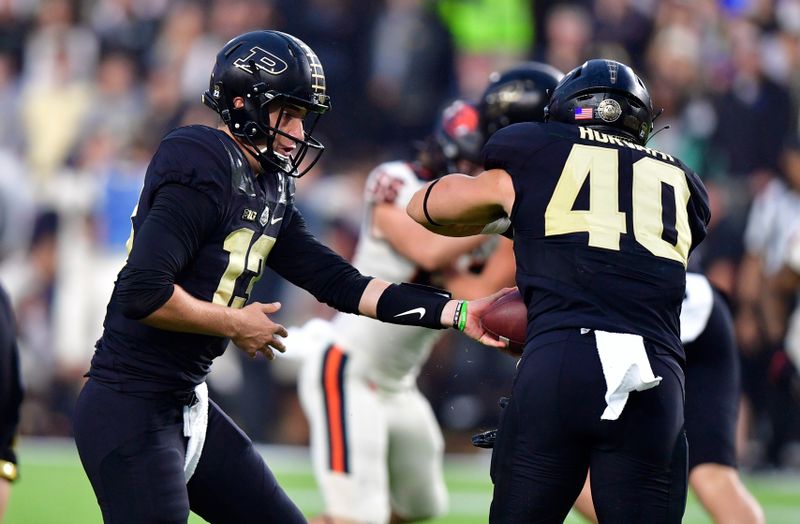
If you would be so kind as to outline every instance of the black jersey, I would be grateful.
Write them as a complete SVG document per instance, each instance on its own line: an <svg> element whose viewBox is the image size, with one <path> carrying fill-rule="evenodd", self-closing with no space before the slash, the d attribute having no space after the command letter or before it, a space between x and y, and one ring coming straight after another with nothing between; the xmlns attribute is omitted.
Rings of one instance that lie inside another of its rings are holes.
<svg viewBox="0 0 800 524"><path fill-rule="evenodd" d="M589 128L557 123L526 123L509 126L494 134L484 149L484 169L502 168L511 175L516 195L511 217L514 234L518 285L528 309L528 339L556 328L586 328L642 335L683 359L679 333L679 314L685 286L686 263L690 252L705 236L709 213L706 191L696 174L674 157Z"/></svg>
<svg viewBox="0 0 800 524"><path fill-rule="evenodd" d="M19 359L16 338L16 327L13 313L9 299L4 290L0 287L0 461L8 461L16 463L16 458L12 446L19 420L19 410L22 399L22 391L19 368Z"/></svg>
<svg viewBox="0 0 800 524"><path fill-rule="evenodd" d="M227 338L171 331L149 326L139 321L168 300L176 283L196 299L238 309L246 304L253 286L267 266L329 304L349 313L357 311L358 301L368 281L340 257L316 241L306 229L304 220L293 204L293 178L277 173L255 175L235 142L222 131L203 126L189 126L172 131L162 141L147 170L140 199L132 217L133 227L128 260L118 277L108 308L102 337L98 342L89 376L125 391L186 391L206 378L212 360L226 349ZM184 224L177 232L173 222Z"/></svg>

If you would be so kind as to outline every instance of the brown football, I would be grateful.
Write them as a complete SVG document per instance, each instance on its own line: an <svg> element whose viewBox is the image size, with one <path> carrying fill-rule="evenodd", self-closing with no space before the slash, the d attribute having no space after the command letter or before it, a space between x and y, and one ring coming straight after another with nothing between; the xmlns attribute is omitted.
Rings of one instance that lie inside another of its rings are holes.
<svg viewBox="0 0 800 524"><path fill-rule="evenodd" d="M481 324L484 329L492 334L509 340L508 352L517 356L521 354L525 339L527 327L527 309L518 290L517 290L502 297L485 310L481 316Z"/></svg>

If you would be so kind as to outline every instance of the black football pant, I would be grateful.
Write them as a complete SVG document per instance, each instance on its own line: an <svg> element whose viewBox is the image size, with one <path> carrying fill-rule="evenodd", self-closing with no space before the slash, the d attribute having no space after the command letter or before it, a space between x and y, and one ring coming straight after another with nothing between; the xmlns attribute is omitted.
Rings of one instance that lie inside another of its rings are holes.
<svg viewBox="0 0 800 524"><path fill-rule="evenodd" d="M606 406L604 398L606 387L593 333L582 335L578 329L546 333L531 341L526 348L515 377L510 402L503 412L492 458L491 474L495 487L489 522L501 524L522 523L562 523L582 488L590 467L593 498L600 523L680 523L685 506L687 487L687 450L683 427L683 373L675 358L655 355L645 343L654 375L664 377L659 385L649 390L631 393L621 416L616 422L599 419Z"/></svg>
<svg viewBox="0 0 800 524"><path fill-rule="evenodd" d="M715 293L714 310L704 331L695 341L685 346L687 362L686 381L686 394L688 401L685 410L685 427L689 443L689 471L699 464L712 463L736 468L735 434L741 384L738 352L730 317L717 313L718 308L725 308L722 297Z"/></svg>
<svg viewBox="0 0 800 524"><path fill-rule="evenodd" d="M187 438L183 437L182 405L172 398L143 398L121 393L90 379L79 396L75 414L75 438L82 463L96 494L105 523L147 524L152 523L186 523L191 510L212 523L262 523L290 524L307 522L302 514L285 493L249 439L215 403L210 402L207 434L201 459L188 485L185 480L183 469Z"/></svg>

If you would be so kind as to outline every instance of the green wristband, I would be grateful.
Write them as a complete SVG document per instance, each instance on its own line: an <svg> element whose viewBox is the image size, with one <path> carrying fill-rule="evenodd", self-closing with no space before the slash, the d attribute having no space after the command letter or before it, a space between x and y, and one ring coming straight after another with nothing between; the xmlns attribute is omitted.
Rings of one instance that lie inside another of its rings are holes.
<svg viewBox="0 0 800 524"><path fill-rule="evenodd" d="M460 331L464 331L467 323L467 319L468 301L464 300L462 307L461 305L458 321L457 329Z"/></svg>

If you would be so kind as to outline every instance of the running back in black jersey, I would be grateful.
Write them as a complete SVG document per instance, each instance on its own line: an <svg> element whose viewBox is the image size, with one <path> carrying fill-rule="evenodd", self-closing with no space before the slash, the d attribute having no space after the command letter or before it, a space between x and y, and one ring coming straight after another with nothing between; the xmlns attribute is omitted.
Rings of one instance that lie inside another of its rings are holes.
<svg viewBox="0 0 800 524"><path fill-rule="evenodd" d="M189 265L181 270L174 281L195 298L238 309L245 305L255 282L261 277L267 259L283 226L291 221L293 180L280 173L270 176L255 176L240 150L229 136L218 130L203 126L189 126L174 130L164 138L147 171L141 196L132 217L132 233L128 243L129 252L159 190L169 184L176 184L194 189L195 205L216 205L216 216L211 219L212 226ZM119 278L107 310L104 335L98 343L90 374L94 378L129 391L152 391L189 389L203 380L213 359L225 350L226 338L157 329L123 314L119 294L120 282Z"/></svg>
<svg viewBox="0 0 800 524"><path fill-rule="evenodd" d="M586 328L641 335L684 360L679 334L679 310L684 295L686 263L690 252L705 236L709 213L706 191L698 177L679 160L667 154L586 127L557 123L524 123L510 126L495 133L484 149L484 168L506 170L513 180L515 200L511 215L517 268L517 283L528 308L528 340L542 333L563 328Z"/></svg>

